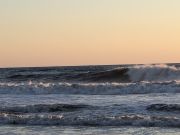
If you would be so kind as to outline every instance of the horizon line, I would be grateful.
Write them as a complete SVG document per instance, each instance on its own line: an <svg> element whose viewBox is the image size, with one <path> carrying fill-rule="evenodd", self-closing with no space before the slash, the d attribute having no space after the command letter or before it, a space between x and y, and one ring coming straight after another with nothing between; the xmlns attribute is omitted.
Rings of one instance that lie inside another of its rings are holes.
<svg viewBox="0 0 180 135"><path fill-rule="evenodd" d="M126 65L150 65L165 64L169 64L167 65L172 64L180 64L180 62L174 62L170 63L172 62L168 62L166 63L136 63L138 64L134 63L129 64L131 63L129 63L125 64L127 63L119 64L96 64L98 65L94 64L91 64L87 65L89 64L85 65L86 64L82 65L84 64L80 65L66 65L56 66L58 65L54 66L56 65L52 66L54 65L50 66L52 65L48 66L18 66L10 67L12 66L6 67L0 67L0 69L10 69L25 68L51 68L66 67L81 67L96 66L119 66L123 65L121 66Z"/></svg>

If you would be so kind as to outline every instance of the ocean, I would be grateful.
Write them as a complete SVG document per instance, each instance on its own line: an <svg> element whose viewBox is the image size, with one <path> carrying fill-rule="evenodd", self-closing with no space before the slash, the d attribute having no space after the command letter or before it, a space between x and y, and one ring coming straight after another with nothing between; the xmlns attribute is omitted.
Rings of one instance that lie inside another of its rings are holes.
<svg viewBox="0 0 180 135"><path fill-rule="evenodd" d="M180 135L180 64L152 64L150 65L118 65L96 66L53 67L18 68L4 68L0 69L0 134L5 135L72 135L120 135L118 134L127 135L152 135Z"/></svg>

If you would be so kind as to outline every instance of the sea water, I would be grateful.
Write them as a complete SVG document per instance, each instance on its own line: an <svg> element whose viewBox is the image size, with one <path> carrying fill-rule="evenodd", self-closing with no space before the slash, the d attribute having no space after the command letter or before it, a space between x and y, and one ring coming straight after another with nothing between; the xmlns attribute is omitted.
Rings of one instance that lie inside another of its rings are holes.
<svg viewBox="0 0 180 135"><path fill-rule="evenodd" d="M157 64L155 65L127 65L105 66L93 66L71 67L58 67L26 68L20 68L0 69L0 134L12 134L16 135L27 134L41 134L43 135L50 134L54 135L59 134L86 134L90 135L109 134L166 134L180 134L180 64Z"/></svg>

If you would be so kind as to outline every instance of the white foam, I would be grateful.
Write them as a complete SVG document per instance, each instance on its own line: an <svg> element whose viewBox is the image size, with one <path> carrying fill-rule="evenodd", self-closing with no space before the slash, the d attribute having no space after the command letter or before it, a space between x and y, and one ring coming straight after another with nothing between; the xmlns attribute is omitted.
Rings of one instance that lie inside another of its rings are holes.
<svg viewBox="0 0 180 135"><path fill-rule="evenodd" d="M95 95L109 95L107 94L114 95L133 94L137 94L158 93L180 93L180 82L178 81L157 82L152 82L142 81L144 82L132 83L52 83L34 82L28 83L30 82L24 83L0 83L0 94L76 94Z"/></svg>
<svg viewBox="0 0 180 135"><path fill-rule="evenodd" d="M128 74L130 78L133 82L144 81L165 81L180 80L180 68L178 68L174 66L164 65L166 64L162 64L160 65L138 65L130 67L129 68Z"/></svg>

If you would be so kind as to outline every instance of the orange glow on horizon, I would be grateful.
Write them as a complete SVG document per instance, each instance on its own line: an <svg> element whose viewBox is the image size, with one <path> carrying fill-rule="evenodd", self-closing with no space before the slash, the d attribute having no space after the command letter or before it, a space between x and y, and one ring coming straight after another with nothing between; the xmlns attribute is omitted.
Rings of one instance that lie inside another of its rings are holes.
<svg viewBox="0 0 180 135"><path fill-rule="evenodd" d="M179 9L180 1L178 0L171 1L169 0L153 0L149 1L139 0L126 0L128 1L120 0L89 0L85 1L81 0L38 0L34 1L14 0L10 0L6 1L0 1L0 55L0 67L29 66L52 66L75 65L127 64L144 63L167 63L180 62L180 42L179 38L180 34L180 7Z"/></svg>

